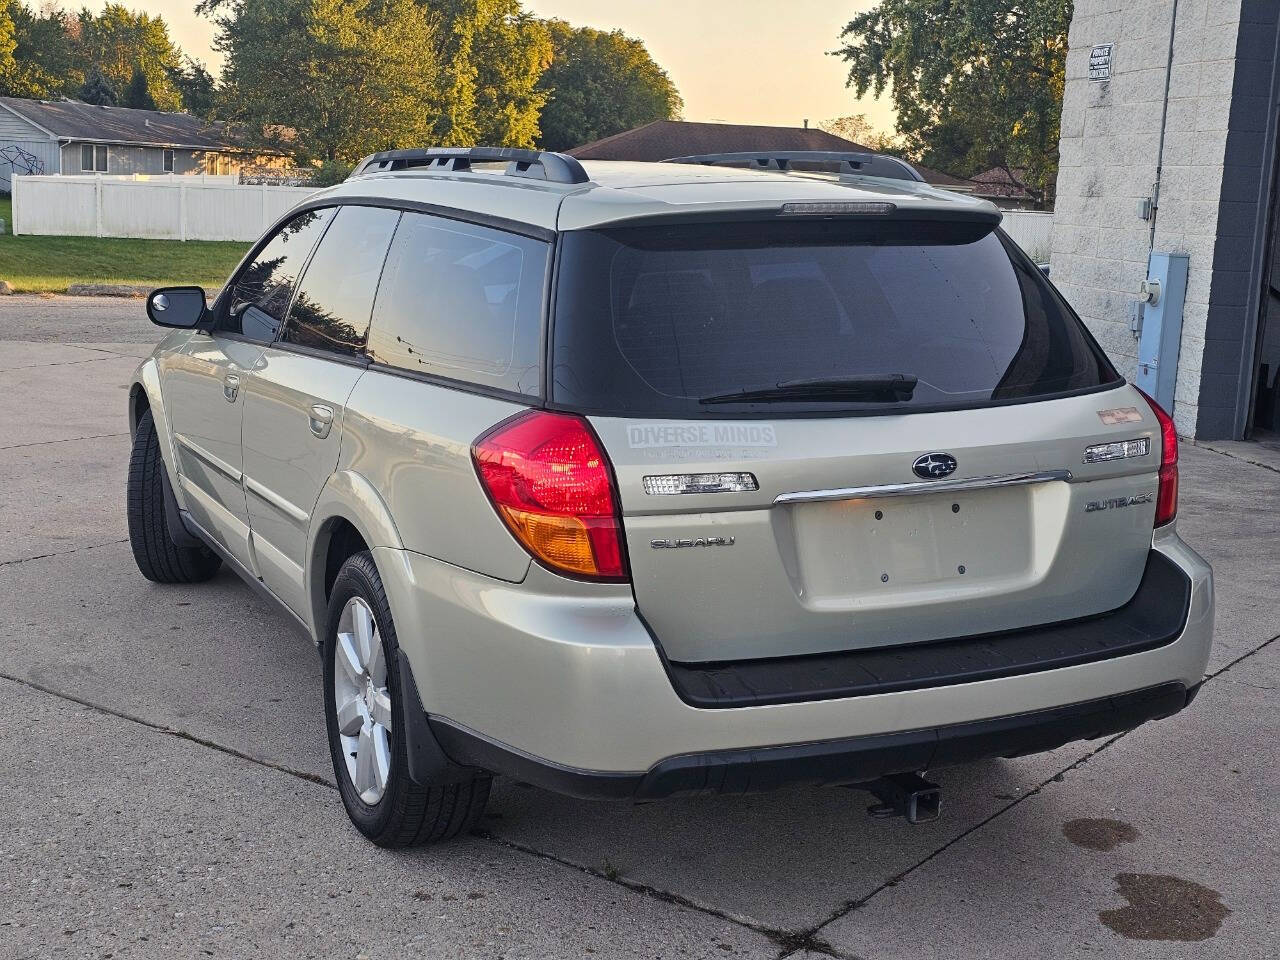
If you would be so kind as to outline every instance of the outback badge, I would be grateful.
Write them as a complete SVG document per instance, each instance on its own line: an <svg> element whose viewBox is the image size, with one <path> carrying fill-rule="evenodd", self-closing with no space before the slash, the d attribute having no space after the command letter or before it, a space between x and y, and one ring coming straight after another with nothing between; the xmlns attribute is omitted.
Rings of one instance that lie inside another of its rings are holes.
<svg viewBox="0 0 1280 960"><path fill-rule="evenodd" d="M915 475L923 479L940 479L953 473L957 468L958 464L956 458L948 453L935 452L920 456L913 462L912 469Z"/></svg>
<svg viewBox="0 0 1280 960"><path fill-rule="evenodd" d="M1152 503L1156 496L1152 492L1138 495L1134 495L1096 500L1087 502L1085 509L1089 513L1112 509L1119 509L1131 506Z"/></svg>

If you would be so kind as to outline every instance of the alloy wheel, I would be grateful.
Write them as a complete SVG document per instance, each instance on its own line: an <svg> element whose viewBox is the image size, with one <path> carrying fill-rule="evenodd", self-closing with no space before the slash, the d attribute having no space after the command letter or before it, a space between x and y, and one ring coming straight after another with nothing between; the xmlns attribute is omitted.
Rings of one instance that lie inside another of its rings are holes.
<svg viewBox="0 0 1280 960"><path fill-rule="evenodd" d="M387 683L387 664L376 621L368 602L355 595L345 605L340 616L334 650L334 699L337 726L348 775L362 801L372 806L380 801L386 790L391 764L391 732L393 727L391 699Z"/></svg>

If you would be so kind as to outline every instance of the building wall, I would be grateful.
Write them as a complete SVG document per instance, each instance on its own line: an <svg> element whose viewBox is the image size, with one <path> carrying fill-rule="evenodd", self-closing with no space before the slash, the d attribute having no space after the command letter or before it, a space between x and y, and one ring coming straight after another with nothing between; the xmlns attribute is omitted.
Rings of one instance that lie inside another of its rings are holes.
<svg viewBox="0 0 1280 960"><path fill-rule="evenodd" d="M25 140L0 137L0 148L15 146L37 158L43 166L43 174L55 174L59 173L58 162L58 147L55 141L47 139ZM0 190L9 190L15 165L0 159ZM19 163L15 168L19 174L27 173L26 167Z"/></svg>
<svg viewBox="0 0 1280 960"><path fill-rule="evenodd" d="M174 174L235 174L244 166L273 166L288 162L284 157L260 157L245 154L174 149ZM109 144L107 148L108 154L106 173L110 175L128 175L132 174L163 175L163 148ZM81 142L72 142L62 145L62 174L79 174L93 171L81 171ZM56 160L45 172L57 172Z"/></svg>
<svg viewBox="0 0 1280 960"><path fill-rule="evenodd" d="M15 146L36 157L44 166L43 173L58 173L58 151L56 142L32 123L4 108L0 108L0 148ZM0 160L0 189L9 190L13 167L11 163ZM26 173L25 168L20 165L18 169L20 173Z"/></svg>
<svg viewBox="0 0 1280 960"><path fill-rule="evenodd" d="M1190 268L1173 416L1181 434L1199 436L1202 373L1223 194L1224 160L1233 100L1242 0L1178 0L1171 72L1166 70L1174 0L1076 0L1071 30L1062 120L1061 158L1051 255L1052 277L1126 377L1136 375L1137 343L1129 331L1127 306L1146 274L1150 224L1136 212L1140 199L1150 195L1156 176L1162 111L1168 75L1169 96L1163 153L1164 167L1154 242L1156 250L1190 254ZM1114 43L1113 79L1107 84L1087 81L1090 47L1104 43Z"/></svg>
<svg viewBox="0 0 1280 960"><path fill-rule="evenodd" d="M163 167L163 148L108 144L107 174L116 175L142 174L159 175L166 173ZM204 159L205 153L188 150L174 149L174 174L206 173ZM81 167L81 142L72 142L62 145L63 161L62 173L67 174L79 174L84 172Z"/></svg>
<svg viewBox="0 0 1280 960"><path fill-rule="evenodd" d="M7 109L0 107L0 139L11 140L31 141L48 140L48 136L36 126L23 118L18 116Z"/></svg>

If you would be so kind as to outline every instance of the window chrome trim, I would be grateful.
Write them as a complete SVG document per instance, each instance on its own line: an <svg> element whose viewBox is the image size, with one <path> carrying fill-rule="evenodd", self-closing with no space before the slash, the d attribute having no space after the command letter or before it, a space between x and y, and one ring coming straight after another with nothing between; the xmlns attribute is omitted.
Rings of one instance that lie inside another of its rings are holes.
<svg viewBox="0 0 1280 960"><path fill-rule="evenodd" d="M867 499L955 492L1028 485L1052 482L1070 482L1074 477L1069 469L1034 472L1027 472L971 478L916 482L783 493L775 498L774 504L818 502L852 499Z"/></svg>

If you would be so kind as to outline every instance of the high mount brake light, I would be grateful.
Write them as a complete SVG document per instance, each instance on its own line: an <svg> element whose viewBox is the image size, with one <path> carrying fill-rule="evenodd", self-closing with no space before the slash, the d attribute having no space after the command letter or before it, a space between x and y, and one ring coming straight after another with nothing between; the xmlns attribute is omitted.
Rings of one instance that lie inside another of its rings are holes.
<svg viewBox="0 0 1280 960"><path fill-rule="evenodd" d="M819 216L824 217L835 216L878 215L882 216L894 213L897 208L894 203L878 201L805 201L783 203L779 211L779 216Z"/></svg>
<svg viewBox="0 0 1280 960"><path fill-rule="evenodd" d="M609 462L587 421L577 416L531 410L500 424L473 443L472 455L481 483L497 511L521 544L538 560L556 571L595 580L622 581L630 578L624 549L620 509Z"/></svg>
<svg viewBox="0 0 1280 960"><path fill-rule="evenodd" d="M1159 527L1171 522L1176 518L1178 494L1178 439L1174 424L1171 418L1156 401L1144 392L1139 390L1151 408L1159 423L1161 435L1161 463L1158 475L1159 479L1154 526Z"/></svg>

